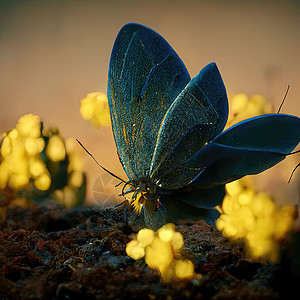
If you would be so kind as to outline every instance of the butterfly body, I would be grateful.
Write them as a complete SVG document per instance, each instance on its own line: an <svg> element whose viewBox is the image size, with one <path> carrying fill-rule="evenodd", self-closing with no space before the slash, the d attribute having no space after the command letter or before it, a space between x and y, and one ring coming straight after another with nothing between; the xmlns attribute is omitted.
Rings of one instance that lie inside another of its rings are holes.
<svg viewBox="0 0 300 300"><path fill-rule="evenodd" d="M210 63L191 79L186 68L180 58L164 38L151 29L139 24L130 23L123 26L116 39L111 55L108 80L108 96L113 132L120 160L129 179L127 184L131 186L132 197L131 202L137 212L144 206L151 217L156 211L160 203L170 209L178 204L177 200L195 207L212 208L221 202L225 194L224 190L225 184L249 174L257 174L271 167L279 162L296 147L300 139L300 119L295 116L280 114L270 114L246 120L222 132L228 119L228 100L223 80L215 63Z"/></svg>

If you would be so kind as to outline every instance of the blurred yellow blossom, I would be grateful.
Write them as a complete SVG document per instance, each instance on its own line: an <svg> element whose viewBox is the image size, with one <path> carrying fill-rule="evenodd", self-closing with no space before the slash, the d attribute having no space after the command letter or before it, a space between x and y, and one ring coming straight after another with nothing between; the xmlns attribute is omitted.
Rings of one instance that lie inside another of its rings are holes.
<svg viewBox="0 0 300 300"><path fill-rule="evenodd" d="M78 144L74 138L67 138L64 143L65 147L65 154L68 158L68 164L67 168L68 176L68 185L61 189L55 191L54 196L57 201L62 204L67 208L73 207L78 204L79 201L75 199L85 196L85 191L81 196L79 191L85 186L85 175L82 171L83 167L83 163L81 158L80 149L78 146Z"/></svg>
<svg viewBox="0 0 300 300"><path fill-rule="evenodd" d="M59 135L55 134L51 136L50 136L48 144L46 149L46 153L49 158L53 161L56 162L64 160L66 154L65 147L64 143L62 139Z"/></svg>
<svg viewBox="0 0 300 300"><path fill-rule="evenodd" d="M278 260L279 251L278 240L284 238L285 234L291 229L293 225L295 209L292 206L276 207L270 196L264 193L257 193L246 177L226 185L226 194L223 201L221 210L222 212L216 223L217 228L225 235L232 239L243 238L247 249L252 257L266 259L275 262Z"/></svg>
<svg viewBox="0 0 300 300"><path fill-rule="evenodd" d="M48 190L50 188L51 182L51 177L49 173L48 172L44 172L38 177L34 180L34 184L39 190L44 191Z"/></svg>
<svg viewBox="0 0 300 300"><path fill-rule="evenodd" d="M29 184L30 178L30 166L28 158L28 155L37 155L44 149L44 143L40 141L36 141L41 136L37 134L37 130L40 132L41 125L39 117L32 114L28 114L19 119L15 128L10 131L3 134L3 137L0 152L0 186L3 190L7 186L13 189L20 189L24 188Z"/></svg>
<svg viewBox="0 0 300 300"><path fill-rule="evenodd" d="M143 258L145 255L145 251L144 246L142 246L137 240L133 240L129 242L126 247L126 253L132 258L136 260Z"/></svg>
<svg viewBox="0 0 300 300"><path fill-rule="evenodd" d="M262 95L257 94L250 97L243 93L240 93L233 96L230 100L230 113L228 121L226 127L231 126L239 122L249 118L264 114L272 113L272 107L271 103L266 100Z"/></svg>
<svg viewBox="0 0 300 300"><path fill-rule="evenodd" d="M88 121L97 129L101 128L102 126L109 125L110 123L110 116L107 96L103 93L99 92L95 92L93 93L89 93L86 97L81 100L80 105L80 112L83 118Z"/></svg>
<svg viewBox="0 0 300 300"><path fill-rule="evenodd" d="M245 177L237 180L226 185L226 194L223 200L221 211L221 215L216 223L218 229L225 235L232 239L243 238L248 251L253 257L267 259L273 261L277 261L279 252L278 240L284 238L286 232L292 228L293 223L294 207L290 206L281 207L281 208L276 207L270 196L264 193L257 193L252 184L249 177ZM229 127L243 120L263 114L267 114L272 112L272 105L261 95L254 95L249 97L245 94L241 93L234 96L230 99L230 115L226 127Z"/></svg>
<svg viewBox="0 0 300 300"><path fill-rule="evenodd" d="M74 139L69 139L65 142L59 134L57 129L49 128L43 128L39 116L32 114L28 114L21 117L18 121L15 128L7 132L3 133L0 148L0 187L2 190L9 189L14 190L16 199L21 195L27 199L40 201L43 197L47 198L51 194L56 195L55 190L64 190L59 202L69 207L80 204L84 200L85 194L85 176L82 170L82 163L78 148L76 148Z"/></svg>
<svg viewBox="0 0 300 300"><path fill-rule="evenodd" d="M43 150L45 146L45 142L43 138L39 137L35 138L28 137L25 141L24 145L27 152L29 156L35 156L39 154Z"/></svg>
<svg viewBox="0 0 300 300"><path fill-rule="evenodd" d="M29 158L29 172L32 178L36 178L40 176L42 174L46 172L46 166L44 162L39 156L34 156L36 157Z"/></svg>
<svg viewBox="0 0 300 300"><path fill-rule="evenodd" d="M19 119L16 126L16 131L17 129L18 133L24 137L30 137L35 138L40 137L40 135L41 125L39 116L38 116L31 113L23 116Z"/></svg>
<svg viewBox="0 0 300 300"><path fill-rule="evenodd" d="M81 153L79 147L78 149L78 144L74 138L69 138L65 140L66 153L67 153L69 160L68 168L68 172L70 173L73 171L82 171L83 167L83 162L81 158Z"/></svg>
<svg viewBox="0 0 300 300"><path fill-rule="evenodd" d="M75 171L70 174L69 182L72 187L77 188L81 186L83 182L83 176L82 172L79 171Z"/></svg>
<svg viewBox="0 0 300 300"><path fill-rule="evenodd" d="M137 238L129 242L126 247L126 253L135 260L145 257L146 264L151 268L158 269L164 281L169 281L178 278L182 279L192 277L194 274L194 264L190 261L181 259L180 249L183 247L183 238L181 233L175 231L175 225L170 223L162 227L156 232L150 229L143 229L138 232Z"/></svg>
<svg viewBox="0 0 300 300"><path fill-rule="evenodd" d="M155 235L154 231L150 229L146 228L140 230L137 235L137 241L142 245L140 246L145 247L149 245L153 242Z"/></svg>
<svg viewBox="0 0 300 300"><path fill-rule="evenodd" d="M175 264L175 273L176 277L180 278L184 278L193 276L194 272L194 267L192 262L188 260L177 260Z"/></svg>

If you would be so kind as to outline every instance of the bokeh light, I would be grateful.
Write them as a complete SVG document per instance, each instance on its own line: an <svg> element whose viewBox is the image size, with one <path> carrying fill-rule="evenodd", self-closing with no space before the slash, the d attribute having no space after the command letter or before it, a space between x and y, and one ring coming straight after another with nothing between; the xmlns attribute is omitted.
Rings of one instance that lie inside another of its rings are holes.
<svg viewBox="0 0 300 300"><path fill-rule="evenodd" d="M227 128L237 123L246 119L265 114L273 113L273 109L272 105L264 96L257 94L250 97L243 93L239 93L230 98L230 102L229 115L228 121L225 128Z"/></svg>
<svg viewBox="0 0 300 300"><path fill-rule="evenodd" d="M13 189L21 189L26 187L29 183L31 176L35 179L42 174L38 172L37 160L36 156L42 152L45 146L44 142L41 138L41 122L39 116L32 114L28 114L21 117L18 121L15 128L8 132L4 133L1 146L0 169L1 173L0 178L0 185L3 190L7 186ZM50 187L51 180L49 184L46 189Z"/></svg>
<svg viewBox="0 0 300 300"><path fill-rule="evenodd" d="M234 240L240 238L244 240L247 251L252 257L257 258L266 259L274 262L278 261L279 255L279 241L284 238L287 232L292 229L294 221L295 209L293 206L289 206L277 207L272 200L270 196L264 193L260 193L256 192L253 186L250 182L248 178L243 178L226 185L226 192L221 209L221 215L216 222L217 229L222 231L224 235Z"/></svg>
<svg viewBox="0 0 300 300"><path fill-rule="evenodd" d="M49 159L55 162L62 161L65 159L65 154L66 156L65 150L65 146L63 141L61 137L57 135L53 135L51 136L50 136L46 150L46 154Z"/></svg>
<svg viewBox="0 0 300 300"><path fill-rule="evenodd" d="M136 238L128 243L126 247L126 254L136 260L145 257L146 264L151 268L159 270L163 281L170 281L176 279L191 278L194 274L194 266L192 262L181 257L180 251L184 244L182 234L175 231L175 224L168 223L162 227L156 232L150 229L141 229L138 233Z"/></svg>
<svg viewBox="0 0 300 300"><path fill-rule="evenodd" d="M111 121L110 120L110 116L108 102L106 94L99 92L95 92L93 93L89 93L86 97L81 100L80 105L80 112L83 118L84 119L88 121L97 129L101 128L102 126L109 125Z"/></svg>
<svg viewBox="0 0 300 300"><path fill-rule="evenodd" d="M9 131L4 133L0 147L0 188L3 190L10 190L15 192L15 199L20 198L38 202L51 197L55 199L65 206L70 207L77 205L83 202L85 198L85 176L82 170L82 163L78 148L74 139L67 139L66 141L62 138L57 129L51 128L44 128L39 116L32 114L27 114L19 118L15 128Z"/></svg>
<svg viewBox="0 0 300 300"><path fill-rule="evenodd" d="M278 241L284 238L285 235L292 227L294 219L293 218L295 210L293 206L276 207L273 200L268 194L257 192L251 178L247 176L243 178L230 183L226 185L226 194L223 201L221 209L221 215L216 224L217 228L226 236L232 239L236 239L240 238L244 239L247 251L252 257L265 259L276 262L279 257L279 250ZM243 93L240 93L233 96L230 100L230 115L226 126L227 128L239 122L252 117L273 112L272 105L261 95L254 95L250 97Z"/></svg>

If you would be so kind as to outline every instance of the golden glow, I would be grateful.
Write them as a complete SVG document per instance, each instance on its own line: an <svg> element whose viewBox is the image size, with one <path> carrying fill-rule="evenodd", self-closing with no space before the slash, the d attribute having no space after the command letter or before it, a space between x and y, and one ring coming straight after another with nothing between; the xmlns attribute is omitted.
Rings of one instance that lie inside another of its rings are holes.
<svg viewBox="0 0 300 300"><path fill-rule="evenodd" d="M40 137L40 133L41 125L39 116L35 115L30 113L23 116L19 119L17 125L16 124L16 129L19 133L21 135L24 137L30 137L35 138Z"/></svg>
<svg viewBox="0 0 300 300"><path fill-rule="evenodd" d="M16 187L14 188L20 189L26 187L29 183L29 177L24 174L12 174L9 178L8 182L9 186Z"/></svg>
<svg viewBox="0 0 300 300"><path fill-rule="evenodd" d="M28 155L32 156L36 156L37 155L43 150L45 146L45 142L44 142L43 138L30 138L30 137L25 140L25 144L24 145L26 150L28 154Z"/></svg>
<svg viewBox="0 0 300 300"><path fill-rule="evenodd" d="M243 238L249 253L256 258L262 258L274 261L278 260L279 247L277 241L285 236L286 232L292 229L294 208L290 206L280 208L276 207L270 196L264 193L257 193L250 182L250 178L247 177L230 183L226 185L226 192L222 205L222 213L216 224L218 229L222 231L225 235L232 239ZM232 126L236 123L252 117L272 112L272 105L261 95L256 95L249 97L244 93L234 95L230 100L230 115L226 127Z"/></svg>
<svg viewBox="0 0 300 300"><path fill-rule="evenodd" d="M82 172L76 171L75 171L71 173L69 180L70 185L73 187L78 188L82 185L83 181L83 176Z"/></svg>
<svg viewBox="0 0 300 300"><path fill-rule="evenodd" d="M6 157L11 153L11 149L12 147L11 142L8 136L5 136L3 139L1 147L1 156L5 158Z"/></svg>
<svg viewBox="0 0 300 300"><path fill-rule="evenodd" d="M146 256L145 261L150 268L159 269L160 273L163 275L167 268L168 268L172 261L173 257L172 249L170 243L165 242L160 239L160 238L156 236L151 244L146 249Z"/></svg>
<svg viewBox="0 0 300 300"><path fill-rule="evenodd" d="M136 240L133 240L129 242L126 247L126 251L127 255L136 260L143 258L145 255L145 250L143 246Z"/></svg>
<svg viewBox="0 0 300 300"><path fill-rule="evenodd" d="M174 232L171 239L171 244L173 248L175 251L180 250L183 246L184 242L182 234L179 232Z"/></svg>
<svg viewBox="0 0 300 300"><path fill-rule="evenodd" d="M271 103L266 100L262 95L254 95L250 97L242 93L240 93L233 96L230 100L230 113L226 127L227 128L239 122L249 118L264 114L272 113L272 107Z"/></svg>
<svg viewBox="0 0 300 300"><path fill-rule="evenodd" d="M15 128L11 130L7 135L11 140L15 140L19 137L19 133L17 129Z"/></svg>
<svg viewBox="0 0 300 300"><path fill-rule="evenodd" d="M49 158L53 161L55 162L64 160L65 158L66 152L64 143L61 137L55 134L50 137L49 140L46 150L46 153Z"/></svg>
<svg viewBox="0 0 300 300"><path fill-rule="evenodd" d="M216 223L218 230L222 231L224 235L232 239L243 238L245 242L247 250L252 257L267 259L276 262L278 258L279 248L277 241L283 238L288 231L293 227L293 217L295 210L293 206L285 206L280 208L276 207L270 196L264 193L257 193L247 179L248 178L244 178L226 185L227 194L224 198L222 206L222 213Z"/></svg>
<svg viewBox="0 0 300 300"><path fill-rule="evenodd" d="M176 277L180 278L184 278L193 276L194 272L194 266L192 262L188 260L177 260L175 264L175 273Z"/></svg>
<svg viewBox="0 0 300 300"><path fill-rule="evenodd" d="M169 223L162 227L157 231L159 237L161 241L169 243L171 240L173 236L175 228L175 225L171 223Z"/></svg>
<svg viewBox="0 0 300 300"><path fill-rule="evenodd" d="M16 191L24 189L28 189L28 195L31 195L32 186L28 184L32 181L38 190L47 191L51 186L51 176L46 164L49 159L58 162L65 159L68 154L68 167L66 176L68 176L68 185L61 190L61 194L55 193L54 197L61 200L62 203L68 207L78 205L78 196L77 191L84 183L84 177L82 171L82 163L78 147L75 147L74 139L69 139L66 141L67 153L62 139L56 130L45 128L41 131L41 125L39 116L29 114L21 117L18 121L15 128L3 134L3 139L0 148L0 189L10 188ZM65 168L57 168L56 174L54 170L53 176L60 176L59 172L66 172ZM41 154L45 147L45 137L49 138L46 153ZM62 195L62 197L56 197L56 194Z"/></svg>
<svg viewBox="0 0 300 300"><path fill-rule="evenodd" d="M36 166L32 167L31 162L29 157L33 158L38 155L44 149L44 141L40 136L40 118L37 116L32 114L28 114L21 117L18 121L16 127L4 135L0 151L1 157L1 164L0 185L2 189L8 186L13 189L20 189L24 188L29 184L31 173L31 171L37 173Z"/></svg>
<svg viewBox="0 0 300 300"><path fill-rule="evenodd" d="M69 185L68 185L62 189L59 189L55 190L53 194L56 201L62 205L63 205L68 209L74 207L76 204L76 189L75 189Z"/></svg>
<svg viewBox="0 0 300 300"><path fill-rule="evenodd" d="M0 165L0 189L4 189L7 186L9 177L10 173L9 175L9 170L6 162L2 162Z"/></svg>
<svg viewBox="0 0 300 300"><path fill-rule="evenodd" d="M41 158L37 157L35 157L30 159L29 170L29 172L32 178L36 178L38 177L45 172L47 171L46 166Z"/></svg>
<svg viewBox="0 0 300 300"><path fill-rule="evenodd" d="M153 242L155 235L153 230L145 228L140 230L137 235L137 241L142 245L140 246L145 247L149 245Z"/></svg>
<svg viewBox="0 0 300 300"><path fill-rule="evenodd" d="M99 92L95 92L93 93L89 93L86 97L81 100L80 105L80 112L83 118L84 119L88 121L97 129L101 128L102 126L109 125L110 123L110 116L107 96L103 93Z"/></svg>
<svg viewBox="0 0 300 300"><path fill-rule="evenodd" d="M138 192L133 200L133 198L131 198L131 204L135 213L139 214L140 213L143 206L143 205L140 201L140 200L143 195L142 191L138 191Z"/></svg>
<svg viewBox="0 0 300 300"><path fill-rule="evenodd" d="M68 171L70 173L73 171L79 171L81 172L83 168L83 162L82 162L80 149L78 146L78 144L74 138L68 138L67 140L66 138L65 145L66 151L68 155L69 160Z"/></svg>
<svg viewBox="0 0 300 300"><path fill-rule="evenodd" d="M150 268L158 269L164 281L169 281L178 278L182 279L183 278L192 277L194 274L194 267L192 262L188 260L181 260L180 250L183 245L183 238L181 233L175 231L175 224L166 224L155 233L152 229L141 229L137 235L137 238L129 242L126 247L126 254L134 259L140 259L145 257L145 261Z"/></svg>
<svg viewBox="0 0 300 300"><path fill-rule="evenodd" d="M42 174L34 180L34 185L40 190L45 191L49 189L51 184L51 177L48 173L44 173Z"/></svg>

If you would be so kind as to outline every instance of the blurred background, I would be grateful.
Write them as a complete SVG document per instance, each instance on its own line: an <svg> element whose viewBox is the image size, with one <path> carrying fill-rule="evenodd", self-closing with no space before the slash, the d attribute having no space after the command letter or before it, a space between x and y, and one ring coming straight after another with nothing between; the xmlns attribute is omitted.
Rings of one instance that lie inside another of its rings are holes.
<svg viewBox="0 0 300 300"><path fill-rule="evenodd" d="M215 61L220 69L229 97L241 92L251 95L262 94L271 102L276 112L282 100L289 83L291 88L281 112L294 114L300 117L300 41L299 37L300 21L300 0L270 1L216 0L206 1L195 0L173 1L156 0L148 1L118 0L104 1L100 0L44 1L0 0L0 133L14 127L19 117L27 113L33 113L39 115L46 125L58 127L63 137L71 137L78 138L102 165L121 177L126 178L118 159L110 126L97 130L80 116L80 101L87 93L97 91L106 92L108 67L111 49L119 29L127 22L137 22L152 28L161 34L172 46L184 62L192 78L209 62ZM300 159L299 154L287 159L277 166L254 178L259 190L269 193L280 203L294 204L299 202L300 170L297 170L291 183L286 184L291 172ZM88 182L87 190L89 203L94 203L93 191L99 176L103 173L90 157L82 151Z"/></svg>

